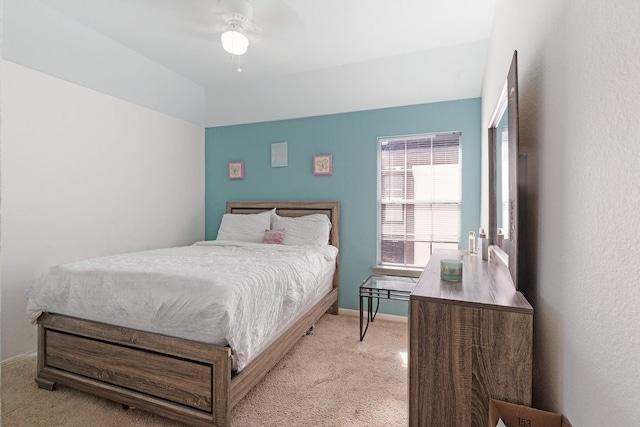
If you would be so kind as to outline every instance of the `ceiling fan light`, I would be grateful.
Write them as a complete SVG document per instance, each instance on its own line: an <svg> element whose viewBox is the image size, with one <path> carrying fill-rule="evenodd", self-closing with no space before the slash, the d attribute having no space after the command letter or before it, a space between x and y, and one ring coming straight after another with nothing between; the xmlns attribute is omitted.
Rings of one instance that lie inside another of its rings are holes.
<svg viewBox="0 0 640 427"><path fill-rule="evenodd" d="M237 29L230 29L221 34L221 38L222 46L224 50L233 55L244 55L247 51L249 42L247 37L241 32Z"/></svg>

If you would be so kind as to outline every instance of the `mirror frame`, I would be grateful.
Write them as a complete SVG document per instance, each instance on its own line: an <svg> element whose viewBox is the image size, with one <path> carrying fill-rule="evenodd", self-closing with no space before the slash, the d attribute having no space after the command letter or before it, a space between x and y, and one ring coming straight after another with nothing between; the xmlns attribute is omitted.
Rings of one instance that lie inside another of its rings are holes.
<svg viewBox="0 0 640 427"><path fill-rule="evenodd" d="M489 188L489 242L498 259L505 263L517 291L523 283L522 274L524 270L521 265L524 259L523 231L521 226L526 223L525 217L526 211L524 195L526 190L526 155L520 153L518 141L519 133L517 51L514 51L506 82L490 120L488 132ZM497 209L497 186L501 184L497 182L496 138L498 135L497 126L506 108L508 112L509 176L509 229L508 238L498 246Z"/></svg>

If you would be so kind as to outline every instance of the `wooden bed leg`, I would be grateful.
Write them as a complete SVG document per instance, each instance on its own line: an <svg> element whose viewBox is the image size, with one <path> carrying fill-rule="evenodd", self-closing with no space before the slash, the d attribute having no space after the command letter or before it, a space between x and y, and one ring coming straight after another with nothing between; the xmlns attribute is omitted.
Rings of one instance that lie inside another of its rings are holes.
<svg viewBox="0 0 640 427"><path fill-rule="evenodd" d="M339 306L339 302L337 300L330 308L329 310L328 310L330 314L337 315L338 315Z"/></svg>
<svg viewBox="0 0 640 427"><path fill-rule="evenodd" d="M35 378L35 381L40 388L45 389L49 391L53 391L55 387L56 383L52 381L40 378Z"/></svg>

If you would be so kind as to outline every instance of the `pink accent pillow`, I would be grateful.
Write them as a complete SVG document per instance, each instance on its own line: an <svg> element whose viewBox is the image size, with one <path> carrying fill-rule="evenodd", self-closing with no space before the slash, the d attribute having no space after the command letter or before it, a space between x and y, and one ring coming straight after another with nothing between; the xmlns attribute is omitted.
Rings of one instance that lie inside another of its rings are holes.
<svg viewBox="0 0 640 427"><path fill-rule="evenodd" d="M274 244L283 244L284 240L285 233L285 229L276 229L274 230L265 230L264 238L263 243Z"/></svg>

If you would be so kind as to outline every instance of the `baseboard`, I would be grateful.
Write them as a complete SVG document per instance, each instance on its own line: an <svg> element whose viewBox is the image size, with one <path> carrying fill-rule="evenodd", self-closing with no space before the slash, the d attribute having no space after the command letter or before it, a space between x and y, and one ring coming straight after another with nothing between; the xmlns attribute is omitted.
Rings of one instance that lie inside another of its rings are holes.
<svg viewBox="0 0 640 427"><path fill-rule="evenodd" d="M379 312L374 319L379 320L377 319L396 322L405 323L408 321L406 316L395 315L382 313ZM359 317L359 310L354 310L350 309L340 308L338 313L350 316ZM365 319L366 321L366 316Z"/></svg>
<svg viewBox="0 0 640 427"><path fill-rule="evenodd" d="M15 356L6 360L3 360L0 365L4 366L7 364L20 361L29 358L34 357L38 354L36 352L32 352L30 353L26 353L21 355Z"/></svg>

